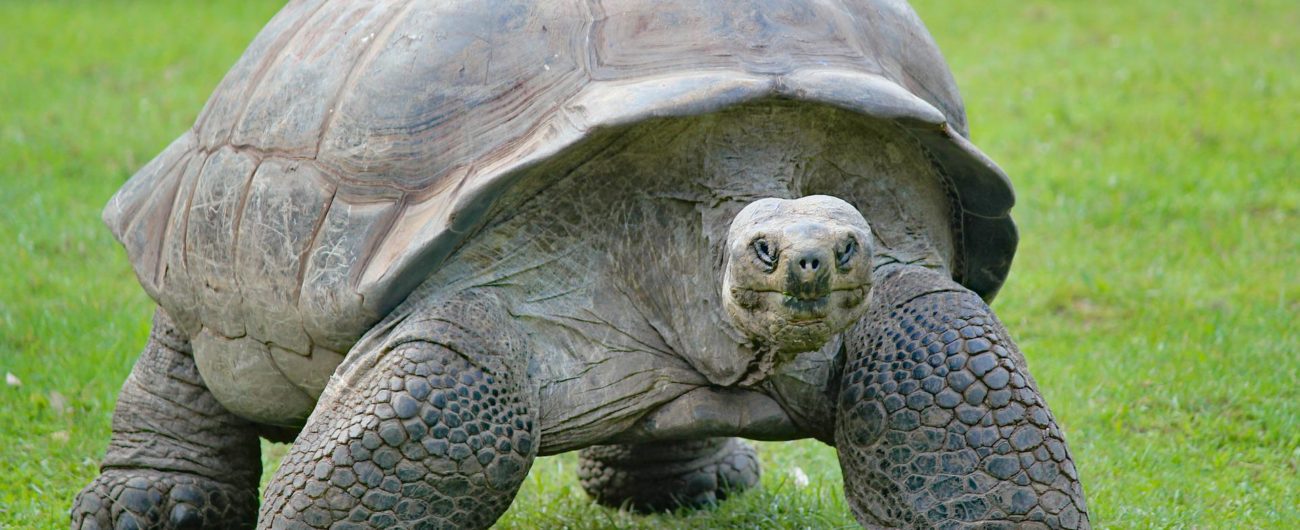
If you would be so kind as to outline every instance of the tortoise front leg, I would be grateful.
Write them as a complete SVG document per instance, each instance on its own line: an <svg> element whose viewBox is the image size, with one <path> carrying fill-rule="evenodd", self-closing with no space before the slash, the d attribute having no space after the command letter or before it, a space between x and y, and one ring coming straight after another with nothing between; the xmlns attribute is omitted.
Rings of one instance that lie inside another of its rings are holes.
<svg viewBox="0 0 1300 530"><path fill-rule="evenodd" d="M112 421L112 436L98 477L78 494L71 511L71 525L73 529L146 528L247 528L253 526L257 502L257 488L261 470L257 426L231 413L218 403L201 379L190 350L189 341L175 329L165 311L157 310L150 338L120 393Z"/></svg>
<svg viewBox="0 0 1300 530"><path fill-rule="evenodd" d="M364 355L377 361L350 384L334 381L268 487L259 525L277 528L486 528L509 507L538 450L535 400L517 363L501 361L511 355L507 340L484 340L501 330L468 328L437 317L407 320L402 327L420 340L399 329L378 354ZM459 305L446 308L459 321L482 325L493 319L476 317Z"/></svg>
<svg viewBox="0 0 1300 530"><path fill-rule="evenodd" d="M887 274L873 289L869 314L845 336L847 356L839 398L835 438L845 479L845 493L858 521L867 526L960 528L1018 522L1039 527L1081 529L1089 526L1083 491L1062 434L1026 369L1025 360L999 321L979 297L938 272L913 266Z"/></svg>

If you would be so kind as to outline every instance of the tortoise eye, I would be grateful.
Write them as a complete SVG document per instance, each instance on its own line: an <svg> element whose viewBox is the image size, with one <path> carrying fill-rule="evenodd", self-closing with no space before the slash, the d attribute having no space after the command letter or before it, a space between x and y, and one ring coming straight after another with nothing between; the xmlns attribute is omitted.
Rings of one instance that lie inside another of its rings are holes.
<svg viewBox="0 0 1300 530"><path fill-rule="evenodd" d="M761 263L770 270L775 266L776 258L774 250L766 240L761 238L755 240L752 244L756 256Z"/></svg>
<svg viewBox="0 0 1300 530"><path fill-rule="evenodd" d="M837 266L842 269L847 269L849 262L856 253L857 249L857 241L853 238L849 238L842 248L837 250Z"/></svg>

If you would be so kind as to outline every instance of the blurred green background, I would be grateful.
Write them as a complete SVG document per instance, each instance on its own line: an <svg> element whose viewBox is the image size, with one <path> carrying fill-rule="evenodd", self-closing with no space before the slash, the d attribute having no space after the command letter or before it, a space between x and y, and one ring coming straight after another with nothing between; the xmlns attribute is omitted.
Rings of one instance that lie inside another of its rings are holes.
<svg viewBox="0 0 1300 530"><path fill-rule="evenodd" d="M1022 243L1009 280L994 306L1023 347L1043 392L1069 436L1097 527L1283 528L1300 526L1300 265L1300 36L1300 4L1294 1L956 2L913 2L946 54L965 97L975 142L1004 166L1016 184ZM274 1L5 1L0 4L0 368L9 377L0 394L0 528L66 528L66 511L75 493L94 476L106 442L115 396L147 335L152 308L98 214L104 202L130 175L190 125L212 89L279 4ZM760 445L765 468L763 487L712 510L646 518L595 507L577 487L573 455L540 459L502 527L828 527L854 524L843 501L834 450L814 442ZM265 444L269 471L285 447ZM795 483L796 467L811 479L806 487Z"/></svg>

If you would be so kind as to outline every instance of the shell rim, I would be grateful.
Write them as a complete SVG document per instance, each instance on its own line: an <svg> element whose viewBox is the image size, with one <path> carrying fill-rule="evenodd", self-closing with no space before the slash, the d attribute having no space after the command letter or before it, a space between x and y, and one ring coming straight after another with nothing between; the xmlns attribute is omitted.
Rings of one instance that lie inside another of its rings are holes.
<svg viewBox="0 0 1300 530"><path fill-rule="evenodd" d="M1010 180L1001 168L959 132L939 109L885 77L861 72L828 68L807 68L779 75L726 71L690 71L628 81L591 83L526 137L519 140L515 152L499 158L509 163L481 168L479 173L465 176L465 181L473 183L452 199L442 226L424 226L413 232L424 236L405 243L386 241L379 245L396 254L388 267L367 269L357 285L368 301L386 301L371 308L383 314L397 304L458 248L461 241L479 227L495 196L518 175L557 156L606 131L657 118L679 118L707 114L766 99L793 100L826 105L899 125L922 144L954 195L954 280L991 302L1006 279L1019 238L1010 210L1016 201Z"/></svg>

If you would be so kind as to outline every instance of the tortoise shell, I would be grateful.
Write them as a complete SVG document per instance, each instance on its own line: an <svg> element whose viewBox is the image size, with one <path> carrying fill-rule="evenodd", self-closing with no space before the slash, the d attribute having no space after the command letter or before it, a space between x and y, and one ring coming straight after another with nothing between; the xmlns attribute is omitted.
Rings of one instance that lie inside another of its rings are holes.
<svg viewBox="0 0 1300 530"><path fill-rule="evenodd" d="M272 19L218 87L193 126L124 185L107 206L103 217L125 248L144 288L189 334L204 329L228 338L247 338L311 358L319 352L346 352L358 337L402 300L485 221L486 212L520 172L565 151L597 131L662 117L698 115L765 98L812 101L896 123L922 145L951 192L955 280L991 300L1006 276L1018 237L1008 212L1015 199L1003 172L969 141L963 103L936 45L910 7L897 1L749 2L702 7L699 2L570 0L419 1L295 0Z"/></svg>

